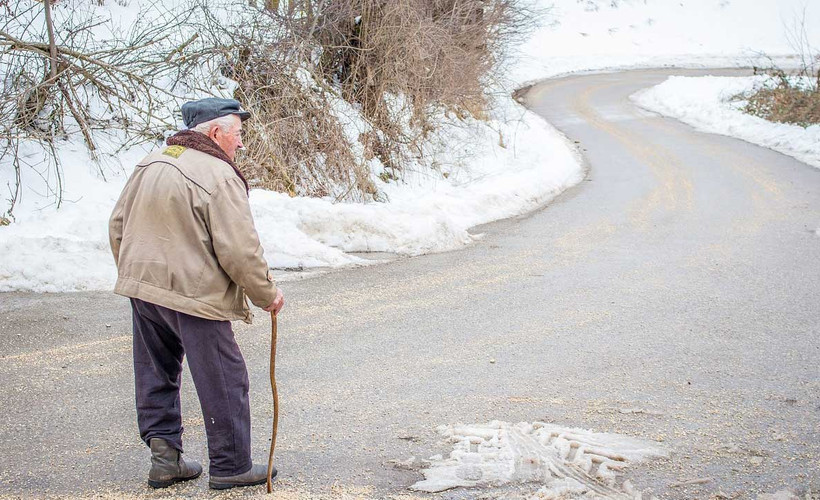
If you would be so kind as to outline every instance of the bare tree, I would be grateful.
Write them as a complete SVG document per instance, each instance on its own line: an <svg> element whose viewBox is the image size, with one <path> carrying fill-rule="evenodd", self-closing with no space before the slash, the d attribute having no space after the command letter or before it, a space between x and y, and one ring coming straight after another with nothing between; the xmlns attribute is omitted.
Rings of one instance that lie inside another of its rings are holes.
<svg viewBox="0 0 820 500"><path fill-rule="evenodd" d="M57 5L61 15L57 18L51 0L45 0L42 4L22 2L5 6L8 15L0 24L0 71L4 75L0 100L0 138L0 157L9 157L16 172L17 185L9 188L12 210L20 194L19 170L25 166L17 153L20 141L39 141L50 154L55 152L55 142L75 129L79 131L94 158L98 149L94 137L95 130L119 129L127 132L132 141L157 139L157 127L173 127L174 120L165 103L176 99L173 82L183 79L192 66L186 63L188 51L197 34L184 29L188 19L176 12L173 16L158 16L150 22L137 23L129 30L103 40L97 40L92 32L110 21L94 14L93 8L84 10L76 5ZM52 164L57 182L53 193L59 206L62 197L59 155L49 154L46 161Z"/></svg>

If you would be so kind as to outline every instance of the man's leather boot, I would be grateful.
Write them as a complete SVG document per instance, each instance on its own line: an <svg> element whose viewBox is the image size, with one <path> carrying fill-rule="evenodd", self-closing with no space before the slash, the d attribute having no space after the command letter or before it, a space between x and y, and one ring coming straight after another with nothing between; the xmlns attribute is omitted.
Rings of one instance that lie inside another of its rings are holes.
<svg viewBox="0 0 820 500"><path fill-rule="evenodd" d="M199 477L202 472L202 468L200 464L195 461L187 461L181 458L181 454L178 450L169 445L168 442L160 438L153 438L149 440L152 455L151 460L152 465L149 474L148 484L154 488L164 488L170 486L175 483L192 479Z"/></svg>
<svg viewBox="0 0 820 500"><path fill-rule="evenodd" d="M267 481L267 465L258 464L252 466L250 470L242 474L231 476L218 477L211 475L209 481L209 488L219 490L232 488L265 484ZM277 471L275 466L272 471L271 478L275 479L277 475Z"/></svg>

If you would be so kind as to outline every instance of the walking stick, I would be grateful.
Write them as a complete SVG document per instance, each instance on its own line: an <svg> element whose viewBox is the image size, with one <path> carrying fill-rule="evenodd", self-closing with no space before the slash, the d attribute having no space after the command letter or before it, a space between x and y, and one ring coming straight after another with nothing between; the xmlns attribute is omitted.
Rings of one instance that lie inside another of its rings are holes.
<svg viewBox="0 0 820 500"><path fill-rule="evenodd" d="M276 443L278 423L278 394L275 377L275 366L277 335L277 315L271 310L271 343L270 366L270 377L273 399L274 416L273 418L271 444L270 446L267 473L267 493L272 493L272 483L271 476L273 468L274 454L274 450Z"/></svg>

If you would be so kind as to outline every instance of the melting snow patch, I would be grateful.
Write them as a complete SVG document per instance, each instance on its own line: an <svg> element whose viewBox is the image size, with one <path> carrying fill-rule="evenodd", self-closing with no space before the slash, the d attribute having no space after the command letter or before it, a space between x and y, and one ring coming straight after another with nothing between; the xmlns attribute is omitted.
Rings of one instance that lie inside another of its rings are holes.
<svg viewBox="0 0 820 500"><path fill-rule="evenodd" d="M476 487L499 486L509 483L543 483L543 487L534 494L533 498L545 499L572 498L640 498L640 493L636 494L629 483L618 481L621 471L631 464L653 457L666 457L669 453L655 443L616 434L597 433L586 430L563 427L541 422L513 424L499 421L493 421L487 424L442 426L437 429L454 447L448 458L438 456L430 458L430 467L421 471L426 478L412 485L410 489L427 492L438 492L457 487Z"/></svg>

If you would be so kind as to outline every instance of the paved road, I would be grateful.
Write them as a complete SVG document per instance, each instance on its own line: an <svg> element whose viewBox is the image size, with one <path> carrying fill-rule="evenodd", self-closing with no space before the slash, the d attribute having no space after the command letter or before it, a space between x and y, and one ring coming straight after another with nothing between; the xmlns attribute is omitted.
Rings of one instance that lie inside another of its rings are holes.
<svg viewBox="0 0 820 500"><path fill-rule="evenodd" d="M420 478L419 472L393 467L389 461L449 452L434 433L437 425L459 422L544 421L659 440L672 450L672 456L630 469L632 483L666 498L706 498L721 491L728 498L750 498L785 487L820 492L820 238L812 231L820 226L820 172L792 159L737 140L695 132L687 126L637 110L626 96L679 71L649 71L565 78L546 83L529 92L530 105L583 147L590 170L586 180L534 215L479 228L488 236L470 248L287 283L288 306L280 321L279 376L282 410L278 456L280 498L361 496L379 498L410 495L406 487ZM132 398L129 309L124 299L103 293L43 295L0 294L0 456L0 496L209 496L206 479L154 493L144 485L148 454L137 438ZM236 333L251 370L255 449L260 460L265 456L270 420L267 368L269 322L261 317L254 326L236 325ZM187 455L203 460L206 456L202 423L190 377L182 382ZM442 498L512 497L535 488L511 487L500 490L446 492ZM695 478L712 478L707 484L670 488L672 482Z"/></svg>

